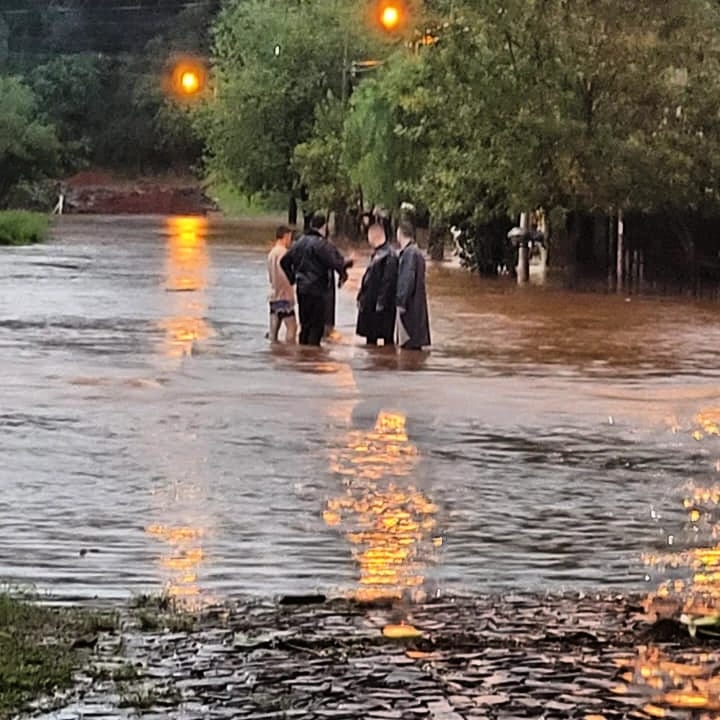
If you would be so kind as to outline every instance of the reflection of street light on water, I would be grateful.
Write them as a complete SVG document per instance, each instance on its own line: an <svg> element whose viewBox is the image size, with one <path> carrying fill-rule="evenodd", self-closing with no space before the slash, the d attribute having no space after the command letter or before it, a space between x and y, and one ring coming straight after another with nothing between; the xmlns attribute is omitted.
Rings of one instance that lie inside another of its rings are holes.
<svg viewBox="0 0 720 720"><path fill-rule="evenodd" d="M204 294L207 284L209 258L206 243L208 224L207 218L200 216L188 216L186 217L169 217L166 222L167 237L165 270L166 274L166 291L173 293L173 305L170 316L160 322L166 333L165 354L174 358L180 358L192 353L196 343L207 339L212 332L203 316L207 310Z"/></svg>
<svg viewBox="0 0 720 720"><path fill-rule="evenodd" d="M161 544L158 563L167 594L185 608L194 609L212 600L204 595L200 580L201 568L206 561L205 540L210 518L207 514L208 477L205 463L207 448L202 445L202 436L189 429L184 414L178 414L172 423L162 425L162 443L151 442L148 462L153 461L157 485L153 489L156 517L145 529L146 535ZM211 330L204 317L207 310L205 291L208 285L209 257L207 246L208 220L202 216L173 216L165 220L166 239L164 260L166 311L159 323L165 334L160 349L163 356L178 360L190 355L198 344L210 336Z"/></svg>
<svg viewBox="0 0 720 720"><path fill-rule="evenodd" d="M204 552L201 545L204 534L204 529L198 527L184 526L168 526L154 523L146 528L146 533L150 536L165 543L167 547L166 552L160 557L160 564L167 576L165 591L172 598L180 601L186 606L191 606L197 601L201 591L198 582L198 573L204 558Z"/></svg>
<svg viewBox="0 0 720 720"><path fill-rule="evenodd" d="M647 566L662 570L667 578L646 598L645 609L649 622L670 618L685 625L691 635L705 627L713 634L720 632L720 481L714 479L709 481L693 482L686 485L683 507L686 513L686 541L683 548L682 537L667 536L667 552L648 553L643 558ZM648 717L691 717L697 717L701 720L715 718L720 710L720 678L717 673L720 662L720 654L702 645L695 647L672 643L660 648L643 643L635 654L617 658L620 682L611 690L619 695L642 698L637 707ZM720 436L720 409L709 409L698 413L691 436L698 442ZM720 473L720 460L713 470Z"/></svg>
<svg viewBox="0 0 720 720"><path fill-rule="evenodd" d="M434 536L436 507L425 495L408 480L417 461L417 450L407 437L405 414L383 410L378 415L375 427L370 431L350 431L342 446L331 454L331 469L344 479L344 494L328 500L323 517L329 527L341 529L353 547L353 555L360 569L359 586L354 595L357 599L368 600L384 597L399 598L408 595L415 600L423 597L422 585L425 579L425 565L433 549L441 543L440 538Z"/></svg>

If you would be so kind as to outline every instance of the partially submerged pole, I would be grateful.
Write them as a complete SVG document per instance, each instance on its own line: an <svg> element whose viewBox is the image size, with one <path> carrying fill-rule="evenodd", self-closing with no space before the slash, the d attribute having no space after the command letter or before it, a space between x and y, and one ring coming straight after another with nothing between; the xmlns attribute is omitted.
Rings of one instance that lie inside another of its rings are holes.
<svg viewBox="0 0 720 720"><path fill-rule="evenodd" d="M617 228L616 272L617 278L617 291L622 292L624 287L625 271L625 259L624 236L624 224L623 211L618 209Z"/></svg>
<svg viewBox="0 0 720 720"><path fill-rule="evenodd" d="M518 241L518 257L517 278L518 284L527 284L529 281L529 250L528 246L529 230L529 213L522 213L520 219L520 227L522 234Z"/></svg>

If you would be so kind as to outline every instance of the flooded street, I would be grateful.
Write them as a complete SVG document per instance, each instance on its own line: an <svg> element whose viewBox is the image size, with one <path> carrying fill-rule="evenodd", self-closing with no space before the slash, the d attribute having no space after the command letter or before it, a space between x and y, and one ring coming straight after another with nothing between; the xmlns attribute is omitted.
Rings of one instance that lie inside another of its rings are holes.
<svg viewBox="0 0 720 720"><path fill-rule="evenodd" d="M266 252L270 234L194 218L66 218L56 224L52 243L0 251L0 509L0 579L68 598L124 598L133 593L161 591L190 599L321 591L368 596L388 593L483 592L507 588L541 590L616 588L648 591L664 579L692 580L696 569L682 560L714 542L720 439L720 308L691 301L586 294L484 281L448 266L430 268L429 286L434 344L431 354L398 354L364 348L354 336L354 297L363 268L356 268L338 300L339 342L321 350L271 349L266 340Z"/></svg>

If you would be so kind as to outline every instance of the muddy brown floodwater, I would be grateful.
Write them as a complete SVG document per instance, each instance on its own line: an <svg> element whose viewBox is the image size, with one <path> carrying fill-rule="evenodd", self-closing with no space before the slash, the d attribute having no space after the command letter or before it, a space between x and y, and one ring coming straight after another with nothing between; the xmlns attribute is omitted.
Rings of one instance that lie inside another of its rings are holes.
<svg viewBox="0 0 720 720"><path fill-rule="evenodd" d="M434 346L430 354L398 354L366 349L353 335L354 296L362 269L358 267L337 300L340 341L319 351L269 348L266 339L265 229L198 218L65 217L56 223L50 244L0 253L0 518L0 576L5 583L27 585L66 599L115 598L164 589L191 602L238 596L321 591L362 596L515 590L650 589L663 580L692 581L698 567L686 559L713 544L720 420L720 308L691 301L579 293L480 280L448 265L428 269Z"/></svg>

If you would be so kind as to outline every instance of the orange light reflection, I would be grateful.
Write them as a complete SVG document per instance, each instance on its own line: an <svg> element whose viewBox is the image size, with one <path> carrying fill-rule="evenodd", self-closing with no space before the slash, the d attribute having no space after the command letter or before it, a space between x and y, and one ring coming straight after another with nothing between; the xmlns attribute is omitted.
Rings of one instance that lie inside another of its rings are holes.
<svg viewBox="0 0 720 720"><path fill-rule="evenodd" d="M206 340L211 334L210 328L203 317L207 309L204 294L207 284L209 260L206 244L208 224L206 218L198 216L171 217L166 220L167 237L165 270L166 278L166 290L172 294L172 314L161 322L166 338L163 350L168 357L180 358L191 354L196 343Z"/></svg>
<svg viewBox="0 0 720 720"><path fill-rule="evenodd" d="M374 429L368 432L356 431L348 433L344 446L331 455L331 469L344 478L345 494L328 501L323 517L328 526L342 529L353 548L353 556L360 568L359 587L355 593L356 599L367 600L408 595L416 600L423 595L421 588L424 581L424 555L432 553L436 506L413 484L401 481L411 473L417 461L417 450L409 441L406 428L406 417L401 413L384 410L379 413Z"/></svg>
<svg viewBox="0 0 720 720"><path fill-rule="evenodd" d="M184 526L174 527L157 524L146 527L146 533L151 536L166 543L170 546L170 554L161 556L160 564L169 576L165 589L169 596L182 601L181 605L187 609L195 609L200 603L200 596L201 592L198 583L198 572L204 558L204 552L201 546L201 542L204 535L203 529Z"/></svg>
<svg viewBox="0 0 720 720"><path fill-rule="evenodd" d="M645 609L650 619L668 617L677 619L682 615L697 619L720 614L720 482L703 483L690 482L686 487L682 505L687 515L686 530L686 547L661 553L650 553L643 557L645 565L676 576L662 582L655 592L649 594L645 601ZM626 685L622 686L627 693L638 691L644 696L651 689L650 702L642 708L649 717L669 717L673 710L689 711L700 720L720 718L720 678L716 670L720 665L720 654L700 650L674 651L672 656L655 647L640 647L636 658L628 658L624 664ZM720 409L702 410L695 418L695 427L690 429L690 435L698 442L720 436ZM709 631L718 632L720 628L710 626ZM720 469L720 463L714 463L714 471Z"/></svg>

